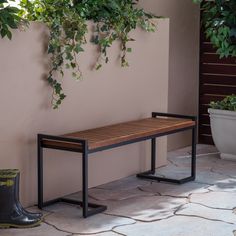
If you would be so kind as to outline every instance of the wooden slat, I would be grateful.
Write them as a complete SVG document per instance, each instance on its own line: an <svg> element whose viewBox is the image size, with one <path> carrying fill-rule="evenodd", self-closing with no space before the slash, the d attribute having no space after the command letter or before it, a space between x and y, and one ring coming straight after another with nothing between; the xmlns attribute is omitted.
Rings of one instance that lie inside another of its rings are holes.
<svg viewBox="0 0 236 236"><path fill-rule="evenodd" d="M67 148L73 149L78 151L82 151L82 145L78 143L78 144L71 143L67 142L46 140L43 140L43 145L45 148L49 148L62 149L60 148L69 149Z"/></svg>
<svg viewBox="0 0 236 236"><path fill-rule="evenodd" d="M199 108L200 115L201 114L208 114L208 110L209 106L205 105L201 105L200 103Z"/></svg>
<svg viewBox="0 0 236 236"><path fill-rule="evenodd" d="M202 52L210 52L215 53L217 49L214 48L211 43L205 42L201 44L201 48Z"/></svg>
<svg viewBox="0 0 236 236"><path fill-rule="evenodd" d="M213 74L201 74L200 77L200 82L201 84L205 83L216 84L231 85L235 85L236 87L236 75L234 76L221 75Z"/></svg>
<svg viewBox="0 0 236 236"><path fill-rule="evenodd" d="M201 69L201 73L207 73L220 74L224 74L235 75L236 73L236 65L219 64L202 64Z"/></svg>
<svg viewBox="0 0 236 236"><path fill-rule="evenodd" d="M212 145L214 145L214 143L211 135L204 135L200 134L199 137L199 142L202 143Z"/></svg>
<svg viewBox="0 0 236 236"><path fill-rule="evenodd" d="M124 142L129 141L140 138L148 137L149 136L161 134L166 132L173 131L178 129L190 127L196 123L194 121L182 119L162 118L147 118L145 119L139 120L117 124L103 127L99 128L93 129L62 135L66 137L71 137L75 138L88 140L88 144L90 150L117 144ZM73 148L76 147L80 148L78 144L72 144L72 143L44 140L43 144L49 147L59 147L62 145L63 148L68 146Z"/></svg>
<svg viewBox="0 0 236 236"><path fill-rule="evenodd" d="M229 64L234 64L236 63L236 59L231 57L225 58L225 57L220 59L219 55L215 53L210 53L204 52L203 54L202 52L201 58L201 62L204 63L212 63Z"/></svg>
<svg viewBox="0 0 236 236"><path fill-rule="evenodd" d="M214 102L221 100L225 98L225 96L221 95L223 96L215 95L211 95L203 94L205 95L201 95L200 98L200 104L203 105L210 104L211 101L216 101Z"/></svg>
<svg viewBox="0 0 236 236"><path fill-rule="evenodd" d="M204 134L211 135L211 129L210 125L205 125L201 124L200 126L199 124L199 132L200 134Z"/></svg>
<svg viewBox="0 0 236 236"><path fill-rule="evenodd" d="M218 85L220 86L208 84L203 84L201 85L200 86L200 92L201 96L203 94L209 94L226 95L224 96L229 95L236 94L236 85L235 87L231 86L224 86Z"/></svg>
<svg viewBox="0 0 236 236"><path fill-rule="evenodd" d="M200 115L199 118L199 123L202 124L210 124L210 119L209 115Z"/></svg>

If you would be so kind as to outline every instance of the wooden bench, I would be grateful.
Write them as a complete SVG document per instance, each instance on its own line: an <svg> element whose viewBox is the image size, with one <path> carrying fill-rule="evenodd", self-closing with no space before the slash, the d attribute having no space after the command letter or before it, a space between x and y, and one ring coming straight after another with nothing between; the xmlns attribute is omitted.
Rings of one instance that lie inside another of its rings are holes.
<svg viewBox="0 0 236 236"><path fill-rule="evenodd" d="M116 124L98 128L67 134L60 136L55 136L42 134L38 134L38 206L41 210L44 207L57 202L67 202L67 203L80 205L83 209L83 216L84 218L101 212L106 210L106 206L90 203L88 201L88 155L92 153L109 149L129 144L147 140L151 140L151 169L146 172L138 174L137 177L141 178L174 183L181 184L195 179L196 169L196 134L197 120L195 116L187 116L153 112L152 117L123 123ZM82 190L83 194L82 201L78 201L64 198L60 198L45 202L43 200L43 148L54 149L75 152L82 153ZM176 179L164 178L155 176L156 158L156 138L167 135L187 130L192 129L192 147L191 170L191 175L182 179Z"/></svg>

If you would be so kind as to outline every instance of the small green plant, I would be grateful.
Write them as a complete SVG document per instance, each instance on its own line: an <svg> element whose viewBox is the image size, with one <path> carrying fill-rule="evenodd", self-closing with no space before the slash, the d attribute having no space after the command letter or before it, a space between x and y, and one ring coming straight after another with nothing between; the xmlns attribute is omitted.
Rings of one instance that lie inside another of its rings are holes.
<svg viewBox="0 0 236 236"><path fill-rule="evenodd" d="M221 101L213 102L210 103L210 107L214 109L227 110L232 111L236 111L236 95L230 95L232 96L228 96L222 100Z"/></svg>
<svg viewBox="0 0 236 236"><path fill-rule="evenodd" d="M152 20L155 16L146 12L136 6L138 0L53 0L21 0L20 4L21 8L20 16L30 21L37 21L45 23L48 27L50 31L50 37L48 45L48 53L51 57L51 68L47 78L48 82L53 89L52 104L54 109L58 107L66 96L63 91L61 83L55 75L59 72L63 78L65 68L72 70L72 77L78 80L82 79L82 73L79 64L79 55L84 51L83 47L87 42L85 36L87 32L87 20L93 20L96 25L94 35L90 41L98 46L100 54L95 67L97 70L102 67L103 62L108 63L109 59L106 51L111 47L114 41L120 40L121 44L121 65L125 67L129 65L125 55L133 50L127 46L127 43L135 40L129 36L130 32L138 27L142 27L146 31L151 32L155 31L156 25Z"/></svg>
<svg viewBox="0 0 236 236"><path fill-rule="evenodd" d="M19 25L22 21L21 17L18 16L19 10L17 7L10 6L9 3L10 1L6 0L0 0L0 34L2 38L7 37L11 40L12 36L11 29L15 29L19 27ZM13 0L10 2L14 2L14 0Z"/></svg>
<svg viewBox="0 0 236 236"><path fill-rule="evenodd" d="M202 22L207 38L209 38L215 48L217 48L217 52L220 56L220 58L232 56L232 58L236 56L236 0L218 0L210 1L196 0L192 0L196 3L202 3L201 7L202 9Z"/></svg>

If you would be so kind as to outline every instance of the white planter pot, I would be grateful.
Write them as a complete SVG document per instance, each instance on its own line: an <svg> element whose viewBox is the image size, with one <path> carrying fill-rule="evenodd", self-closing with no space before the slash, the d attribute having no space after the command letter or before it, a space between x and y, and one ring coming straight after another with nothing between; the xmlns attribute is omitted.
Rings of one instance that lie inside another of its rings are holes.
<svg viewBox="0 0 236 236"><path fill-rule="evenodd" d="M210 120L213 139L215 144L217 148L220 152L220 155L222 159L235 160L236 162L236 112L232 111L213 109L209 109L208 111L210 115Z"/></svg>

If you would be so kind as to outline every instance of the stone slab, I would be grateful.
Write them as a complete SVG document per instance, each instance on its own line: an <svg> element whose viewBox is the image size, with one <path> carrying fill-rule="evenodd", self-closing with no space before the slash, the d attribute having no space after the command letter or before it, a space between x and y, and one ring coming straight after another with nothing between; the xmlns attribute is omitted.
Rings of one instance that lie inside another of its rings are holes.
<svg viewBox="0 0 236 236"><path fill-rule="evenodd" d="M223 175L233 177L231 178L236 178L236 163L235 161L219 160L215 166L213 167L213 171L214 171Z"/></svg>
<svg viewBox="0 0 236 236"><path fill-rule="evenodd" d="M168 158L173 159L177 157L183 157L191 155L191 146L190 146L183 148L169 152L168 153ZM199 144L197 145L197 149L196 151L197 155L208 154L217 153L218 151L215 146L211 145Z"/></svg>
<svg viewBox="0 0 236 236"><path fill-rule="evenodd" d="M118 201L136 197L149 196L155 195L150 192L144 192L140 190L137 188L133 189L121 190L116 190L98 189L95 188L91 190L89 194L91 198L92 198L99 201L114 200ZM148 186L150 185L146 185L144 186ZM150 184L151 186L151 181Z"/></svg>
<svg viewBox="0 0 236 236"><path fill-rule="evenodd" d="M221 175L221 174L210 171L211 170L205 171L201 171L197 170L196 177L196 178L195 182L207 184L212 185L214 185L222 181L224 181L229 178L229 177Z"/></svg>
<svg viewBox="0 0 236 236"><path fill-rule="evenodd" d="M221 192L219 191L227 192L231 192L236 193L236 179L231 178L227 178L227 177L223 180L219 181L215 183L216 184L208 188L209 190L214 191Z"/></svg>
<svg viewBox="0 0 236 236"><path fill-rule="evenodd" d="M50 211L55 212L45 217L45 221L53 225L57 228L64 231L70 232L76 234L93 234L111 230L116 226L132 224L136 222L131 219L112 216L107 215L103 214L98 214L93 216L86 219L82 218L82 211L80 208L73 205L59 203L52 206L48 207Z"/></svg>
<svg viewBox="0 0 236 236"><path fill-rule="evenodd" d="M215 153L204 156L197 156L196 161L196 165L198 170L210 170L214 164L216 164L219 159L219 154L213 154ZM176 166L181 167L183 167L190 168L191 164L191 156L185 156L183 157L179 156L181 157L176 157L168 160Z"/></svg>
<svg viewBox="0 0 236 236"><path fill-rule="evenodd" d="M127 236L233 236L233 233L236 229L236 225L224 223L223 222L215 221L208 220L195 217L175 216L168 219L149 223L137 223L133 225L119 227L113 230L117 232Z"/></svg>
<svg viewBox="0 0 236 236"><path fill-rule="evenodd" d="M176 213L176 215L193 216L195 216L207 219L214 220L222 221L228 223L236 224L236 216L233 212L232 210L228 210L218 209L211 208L199 205L199 204L190 203L181 207Z"/></svg>
<svg viewBox="0 0 236 236"><path fill-rule="evenodd" d="M41 226L33 228L21 229L0 229L0 235L3 236L67 236L68 234L69 233L59 231L57 230L52 226L50 226L44 223L42 223Z"/></svg>
<svg viewBox="0 0 236 236"><path fill-rule="evenodd" d="M163 183L153 182L151 185L147 186L141 186L140 188L141 190L146 192L157 193L161 195L175 196L178 197L187 197L192 193L205 193L209 191L209 190L206 188L210 186L206 184L202 184L193 182L189 182L185 184L181 185L171 184L167 183Z"/></svg>
<svg viewBox="0 0 236 236"><path fill-rule="evenodd" d="M190 198L190 202L194 203L198 203L209 207L221 209L226 209L233 210L236 206L236 193L224 192L208 192L210 193L198 194L192 194Z"/></svg>
<svg viewBox="0 0 236 236"><path fill-rule="evenodd" d="M171 164L166 166L158 168L156 171L155 175L158 176L162 177L163 176L169 178L177 179L181 179L187 177L189 177L191 174L190 168L182 167L178 167Z"/></svg>
<svg viewBox="0 0 236 236"><path fill-rule="evenodd" d="M125 190L132 189L136 188L140 186L149 185L150 183L150 181L142 180L138 178L135 176L131 176L129 177L115 181L102 185L101 185L96 188L111 190Z"/></svg>
<svg viewBox="0 0 236 236"><path fill-rule="evenodd" d="M92 188L94 189L89 189L89 197L91 202L98 201L105 201L109 200L118 201L136 197L149 196L155 195L153 194L155 193L148 192L144 192L139 189L139 188L123 190L118 190L114 189L110 190L108 189ZM82 194L83 193L79 192L77 193L76 193L66 196L66 198L77 200L78 199L82 199ZM150 184L151 186L151 181Z"/></svg>
<svg viewBox="0 0 236 236"><path fill-rule="evenodd" d="M83 234L83 236L120 236L120 234L110 231L108 232L107 232L96 234ZM81 234L77 235L79 234L73 234L73 236L81 236Z"/></svg>
<svg viewBox="0 0 236 236"><path fill-rule="evenodd" d="M141 197L123 200L124 201L115 201L105 202L108 207L107 213L113 215L128 217L137 220L148 222L155 220L158 220L173 216L174 212L182 205L187 203L187 199L183 198L178 198L163 196L153 196L149 197Z"/></svg>

